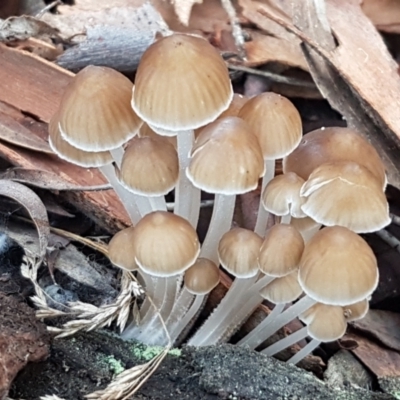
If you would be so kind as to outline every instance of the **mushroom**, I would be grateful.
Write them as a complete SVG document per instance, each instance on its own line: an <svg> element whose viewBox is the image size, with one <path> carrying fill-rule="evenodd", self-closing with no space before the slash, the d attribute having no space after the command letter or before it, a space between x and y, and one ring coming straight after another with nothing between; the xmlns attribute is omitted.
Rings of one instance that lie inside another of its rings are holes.
<svg viewBox="0 0 400 400"><path fill-rule="evenodd" d="M74 147L89 152L110 151L119 166L123 152L122 145L129 141L137 133L143 121L137 116L130 106L130 99L133 85L130 80L120 73L110 68L93 66L87 66L76 74L64 92L58 111L59 126L62 138Z"/></svg>
<svg viewBox="0 0 400 400"><path fill-rule="evenodd" d="M355 233L346 228L336 226L323 228L306 244L299 265L299 283L306 295L265 326L255 342L256 347L282 327L317 303L321 303L340 307L355 303L364 299L371 295L378 285L378 273L377 262L373 252L365 241ZM247 339L243 338L243 342Z"/></svg>
<svg viewBox="0 0 400 400"><path fill-rule="evenodd" d="M179 180L176 190L175 213L189 220L194 227L197 223L200 198L200 191L194 191L185 174L194 138L193 130L214 121L220 114L228 108L233 96L233 92L227 68L224 61L215 48L207 41L200 37L184 34L172 34L157 41L148 48L143 55L137 70L131 104L136 113L158 134L169 136L178 136L178 150L180 169Z"/></svg>
<svg viewBox="0 0 400 400"><path fill-rule="evenodd" d="M120 182L126 189L132 193L141 214L144 215L150 212L159 210L166 211L166 204L164 196L172 190L177 183L179 172L179 163L177 153L173 145L164 138L155 136L153 137L136 137L131 139L123 157L119 174L118 175Z"/></svg>
<svg viewBox="0 0 400 400"><path fill-rule="evenodd" d="M116 177L114 166L112 165L113 159L112 155L109 151L93 152L86 151L75 148L62 138L59 126L59 113L57 112L52 117L49 124L49 144L53 151L62 159L69 162L84 168L98 168L112 186L127 212L132 222L136 224L139 220L141 216L135 202L132 202L132 196L125 188L120 185Z"/></svg>
<svg viewBox="0 0 400 400"><path fill-rule="evenodd" d="M261 150L256 138L252 133L248 125L238 117L224 117L210 124L204 129L196 140L192 153L190 164L187 170L187 176L194 186L206 192L215 194L215 199L212 217L206 237L203 243L201 256L218 263L217 247L222 235L230 229L234 210L236 195L248 192L256 188L260 177L264 173L264 168Z"/></svg>
<svg viewBox="0 0 400 400"><path fill-rule="evenodd" d="M304 339L309 336L313 339L291 358L286 362L296 364L302 359L311 352L323 342L331 342L337 340L343 336L346 332L347 322L344 316L342 307L317 303L305 312L306 315L301 318L307 325L303 328L280 340L263 350L262 353L269 356L274 355L297 342Z"/></svg>
<svg viewBox="0 0 400 400"><path fill-rule="evenodd" d="M300 196L300 191L305 181L293 172L290 172L286 174L276 176L267 184L262 193L261 201L264 208L269 212L281 217L281 223L290 223L291 217L302 218L306 216L301 209L301 206L306 200Z"/></svg>
<svg viewBox="0 0 400 400"><path fill-rule="evenodd" d="M159 313L165 321L168 317L173 307L177 293L177 277L190 267L198 257L200 250L200 246L196 232L188 221L176 215L163 211L157 211L145 215L135 227L132 237L132 248L135 255L135 260L141 271L155 277L155 284L156 288L154 295L162 298ZM150 312L143 317L143 323L139 328L132 324L126 328L122 335L126 339L133 338L150 343L162 343L160 336L163 332L161 328L158 315L154 316ZM160 301L157 298L153 300L159 305Z"/></svg>
<svg viewBox="0 0 400 400"><path fill-rule="evenodd" d="M265 163L265 172L262 183L262 191L275 174L275 160L289 155L299 144L302 138L302 124L300 114L291 102L286 98L278 94L267 92L256 96L246 102L239 112L238 116L246 121L251 127L258 139L261 146ZM265 230L268 214L262 205L260 200L255 231L258 235L263 235Z"/></svg>
<svg viewBox="0 0 400 400"><path fill-rule="evenodd" d="M284 224L277 224L268 230L260 250L259 259L259 268L265 275L258 280L249 290L247 295L242 300L243 305L240 310L235 312L238 316L242 317L255 308L262 300L262 291L265 291L268 286L273 284L276 280L297 272L304 249L304 242L301 235L295 228L290 225ZM254 349L264 340L259 339L268 325L283 311L285 304L281 303L275 307L273 312L264 319L261 323L238 342L239 345L245 345Z"/></svg>
<svg viewBox="0 0 400 400"><path fill-rule="evenodd" d="M272 351L273 346L279 347L283 349L303 339L307 336L311 336L312 340L291 358L286 362L296 364L309 354L322 342L327 342L336 340L342 337L346 330L347 323L355 320L362 319L368 311L369 307L369 303L367 299L344 307L330 306L324 304L318 303L305 312L300 317L308 326L288 336L284 339L271 346L270 350L265 352L268 355L276 354L277 351ZM279 343L284 341L285 339L287 343Z"/></svg>
<svg viewBox="0 0 400 400"><path fill-rule="evenodd" d="M313 171L299 193L307 199L301 207L303 212L314 220L324 225L329 226L339 225L344 226L358 233L364 233L373 232L381 229L390 223L388 203L382 189L382 185L368 169L354 162L340 161L322 164Z"/></svg>
<svg viewBox="0 0 400 400"><path fill-rule="evenodd" d="M312 172L322 164L340 161L348 161L355 162L370 171L380 183L384 191L387 182L384 165L376 149L359 134L350 128L338 127L330 127L315 130L306 134L303 138L299 146L289 155L283 159L283 173L294 172L305 180L307 180Z"/></svg>
<svg viewBox="0 0 400 400"><path fill-rule="evenodd" d="M230 316L237 306L241 305L241 300L249 285L255 280L253 279L258 273L258 258L260 247L262 243L262 238L250 230L242 228L233 228L222 236L218 246L218 255L221 266L235 278L231 286L213 313L209 320L198 330L189 343L195 346L218 342L224 334L226 330L226 325L229 325ZM213 320L218 322L214 325Z"/></svg>
<svg viewBox="0 0 400 400"><path fill-rule="evenodd" d="M82 166L89 166L82 160L86 153L110 154L119 167L123 153L123 145L136 134L142 123L140 119L130 107L130 98L133 85L123 74L106 67L88 66L75 75L63 94L58 110L52 118L49 128L52 137L51 142L55 151L64 159ZM97 159L99 169L113 187L128 213L133 223L137 222L140 216L136 207L132 202L129 192L119 187L119 183L115 176L115 172L107 157L107 162L103 163ZM76 154L72 155L72 147L82 151L78 161ZM63 144L60 138L56 139L57 135L69 144L70 148Z"/></svg>
<svg viewBox="0 0 400 400"><path fill-rule="evenodd" d="M220 280L220 276L218 266L210 260L203 258L199 258L189 269L185 271L184 278L184 287L180 294L166 323L167 329L170 330L171 341L174 343L179 337L181 333L185 330L198 312L203 304L207 294L211 292L218 284Z"/></svg>

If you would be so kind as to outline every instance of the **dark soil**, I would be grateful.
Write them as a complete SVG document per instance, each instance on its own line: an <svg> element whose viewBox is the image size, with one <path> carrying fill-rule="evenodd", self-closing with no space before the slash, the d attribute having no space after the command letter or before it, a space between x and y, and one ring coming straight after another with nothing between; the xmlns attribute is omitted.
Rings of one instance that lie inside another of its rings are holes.
<svg viewBox="0 0 400 400"><path fill-rule="evenodd" d="M228 345L222 345L213 347L185 348L177 355L168 355L154 375L150 378L133 398L150 400L163 399L195 400L228 399L256 400L269 399L306 399L345 400L394 399L390 395L352 388L341 390L329 387L310 373L247 349ZM115 372L144 362L155 350L132 342L125 342L114 335L101 331L84 334L80 334L72 338L54 340L50 356L46 361L28 365L18 376L14 382L10 394L13 399L21 398L28 400L37 399L41 396L55 394L67 400L83 400L85 394L104 388L111 380Z"/></svg>

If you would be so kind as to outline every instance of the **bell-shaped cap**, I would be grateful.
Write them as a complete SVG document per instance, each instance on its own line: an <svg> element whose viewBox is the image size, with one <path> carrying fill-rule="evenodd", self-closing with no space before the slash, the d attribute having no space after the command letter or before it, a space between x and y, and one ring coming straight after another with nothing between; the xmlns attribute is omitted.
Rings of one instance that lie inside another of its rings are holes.
<svg viewBox="0 0 400 400"><path fill-rule="evenodd" d="M286 98L278 94L270 92L266 92L256 96L247 101L240 111L238 116L246 121L251 127L258 139L262 149L264 159L269 160L273 160L281 158L291 153L298 145L302 138L302 124L300 114L292 103Z"/></svg>
<svg viewBox="0 0 400 400"><path fill-rule="evenodd" d="M267 230L263 243L260 250L259 259L259 269L265 274L276 277L282 277L297 270L304 248L304 241L301 235L293 226L285 224L277 224Z"/></svg>
<svg viewBox="0 0 400 400"><path fill-rule="evenodd" d="M135 227L133 234L133 250L135 254L135 259L140 268L147 273L160 277L167 277L176 275L182 273L190 267L196 260L200 251L200 244L196 232L189 222L183 218L168 212L162 211L157 211L146 215L139 221Z"/></svg>
<svg viewBox="0 0 400 400"><path fill-rule="evenodd" d="M64 92L58 111L61 135L68 143L77 148L87 151L95 152L111 150L120 147L136 134L142 123L139 117L135 114L130 105L131 94L133 85L130 80L120 73L110 68L93 66L89 66L78 72Z"/></svg>
<svg viewBox="0 0 400 400"><path fill-rule="evenodd" d="M344 227L334 226L336 227L326 227L316 233L306 245L299 266L299 282L306 294L317 301L325 304L343 306L355 303L364 299L373 293L377 286L379 277L376 258L368 244L359 235Z"/></svg>
<svg viewBox="0 0 400 400"><path fill-rule="evenodd" d="M192 152L190 164L186 172L187 176L194 186L207 192L229 195L246 193L256 188L260 177L264 174L264 163L259 145L257 140L246 123L238 117L224 117L208 125L201 133L196 140Z"/></svg>
<svg viewBox="0 0 400 400"><path fill-rule="evenodd" d="M158 133L168 135L173 132L195 129L214 121L229 105L233 96L233 92L227 68L224 61L216 49L206 40L197 36L178 33L160 39L150 46L143 55L136 73L135 84L132 99L132 106L136 113Z"/></svg>
<svg viewBox="0 0 400 400"><path fill-rule="evenodd" d="M175 148L169 141L162 137L136 137L131 140L123 156L119 176L120 182L130 191L136 194L147 196L158 196L165 195L173 189L177 182L179 175L179 164L177 152Z"/></svg>
<svg viewBox="0 0 400 400"><path fill-rule="evenodd" d="M188 269L185 271L184 278L184 284L187 290L191 293L197 295L203 295L207 294L213 290L219 283L220 279L219 269L215 263L208 259L204 258L198 258L196 262Z"/></svg>
<svg viewBox="0 0 400 400"><path fill-rule="evenodd" d="M365 233L377 231L388 225L391 221L389 214L389 206L381 185L368 169L354 162L336 162L322 164L313 171L301 190L301 196L306 197L306 201L301 207L305 214L321 224L328 226L340 225L348 228L358 233Z"/></svg>
<svg viewBox="0 0 400 400"><path fill-rule="evenodd" d="M234 228L222 235L218 248L218 254L220 262L223 268L233 275L238 278L249 278L255 276L258 272L258 258L261 245L263 241L262 238L252 231L244 228Z"/></svg>

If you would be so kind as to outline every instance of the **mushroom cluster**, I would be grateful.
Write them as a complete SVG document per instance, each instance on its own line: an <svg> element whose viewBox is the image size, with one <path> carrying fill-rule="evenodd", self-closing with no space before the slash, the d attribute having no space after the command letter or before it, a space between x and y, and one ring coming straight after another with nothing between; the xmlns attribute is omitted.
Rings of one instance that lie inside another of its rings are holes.
<svg viewBox="0 0 400 400"><path fill-rule="evenodd" d="M112 185L131 218L132 226L117 233L109 243L109 259L116 267L136 272L148 295L140 307L140 323L131 322L122 334L125 339L134 338L150 344L164 344L169 341L162 324L163 320L172 341L179 341L188 333L208 294L219 282L219 265L235 278L232 286L210 316L187 342L194 345L206 345L228 340L264 298L276 304L274 310L262 323L238 343L255 348L277 330L297 316L307 325L304 329L264 350L269 355L309 335L312 339L309 346L292 362L297 361L321 342L335 340L344 333L347 321L361 317L368 308L368 298L377 286L378 276L375 256L358 233L377 231L389 223L388 207L384 192L386 184L385 170L375 149L358 134L346 128L321 129L302 136L301 116L291 102L279 94L265 93L249 99L233 93L227 67L216 49L200 36L173 34L158 40L144 52L133 84L120 73L104 67L87 67L78 73L63 95L59 108L49 124L49 141L52 148L61 158L86 168L99 168ZM262 194L254 231L238 228L231 229L236 196L256 189L262 178ZM201 245L196 232L199 215L201 190L215 195L213 212L205 239ZM165 195L175 190L175 212L167 212ZM279 223L266 231L269 213L282 217ZM275 176L275 160L284 158L284 174ZM285 310L286 304L296 302Z"/></svg>

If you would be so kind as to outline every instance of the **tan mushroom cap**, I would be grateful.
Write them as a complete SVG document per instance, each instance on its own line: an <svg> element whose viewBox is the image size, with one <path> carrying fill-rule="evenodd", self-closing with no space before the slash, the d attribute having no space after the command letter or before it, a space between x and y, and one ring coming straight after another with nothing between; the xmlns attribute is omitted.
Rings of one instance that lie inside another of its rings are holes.
<svg viewBox="0 0 400 400"><path fill-rule="evenodd" d="M293 226L286 224L277 224L267 230L263 243L260 250L259 259L259 269L265 274L276 277L282 277L297 270L304 248L304 241L301 235Z"/></svg>
<svg viewBox="0 0 400 400"><path fill-rule="evenodd" d="M262 204L267 211L276 215L281 216L290 214L295 217L301 218L306 216L301 209L301 205L305 202L305 198L300 196L300 191L305 181L294 173L290 172L289 173L275 176L266 186L262 194Z"/></svg>
<svg viewBox="0 0 400 400"><path fill-rule="evenodd" d="M233 275L238 278L249 278L255 276L258 272L258 257L261 245L263 241L261 237L252 231L242 228L233 228L222 236L218 246L218 252L219 260L223 268Z"/></svg>
<svg viewBox="0 0 400 400"><path fill-rule="evenodd" d="M264 160L273 160L281 158L291 153L298 145L302 138L302 124L300 114L292 103L286 98L278 94L270 92L266 92L256 96L247 101L238 114L239 117L244 119L252 128L260 143L263 153Z"/></svg>
<svg viewBox="0 0 400 400"><path fill-rule="evenodd" d="M326 304L341 306L355 303L364 299L373 293L377 286L379 277L376 258L373 252L366 242L358 235L347 228L336 226L324 228L314 235L306 245L299 266L299 282L306 294L317 301Z"/></svg>
<svg viewBox="0 0 400 400"><path fill-rule="evenodd" d="M196 140L189 167L186 172L187 176L194 186L207 192L224 194L228 195L245 193L254 189L258 186L258 180L264 173L264 162L262 158L261 150L257 140L246 123L238 117L225 117L213 122L203 130Z"/></svg>
<svg viewBox="0 0 400 400"><path fill-rule="evenodd" d="M142 56L136 75L132 101L132 106L136 112L142 119L153 127L176 132L198 128L211 122L229 107L233 93L228 71L224 61L216 49L207 41L200 37L178 33L163 38L151 45Z"/></svg>
<svg viewBox="0 0 400 400"><path fill-rule="evenodd" d="M365 317L369 310L369 303L368 299L364 299L356 303L349 305L343 307L344 316L345 316L347 322L351 322L354 321L361 319Z"/></svg>
<svg viewBox="0 0 400 400"><path fill-rule="evenodd" d="M87 66L76 75L68 86L62 98L59 110L59 121L62 138L75 147L87 151L106 151L120 147L136 134L142 122L132 109L130 105L131 93L133 85L125 76L116 71L106 67Z"/></svg>
<svg viewBox="0 0 400 400"><path fill-rule="evenodd" d="M329 226L340 225L359 233L373 232L381 229L391 222L389 215L389 206L380 184L368 169L353 162L336 162L322 164L312 172L308 180L301 189L301 195L307 198L305 202L301 207L304 213L323 225Z"/></svg>
<svg viewBox="0 0 400 400"><path fill-rule="evenodd" d="M292 218L291 217L290 225L297 229L300 233L304 233L316 228L317 226L321 226L322 225L309 217L299 218L294 218L296 217Z"/></svg>
<svg viewBox="0 0 400 400"><path fill-rule="evenodd" d="M164 138L170 142L176 149L177 147L177 137L175 136L170 136L160 135L153 130L147 123L143 123L138 132L138 136L141 137L151 137Z"/></svg>
<svg viewBox="0 0 400 400"><path fill-rule="evenodd" d="M218 120L220 118L231 116L238 116L238 114L243 105L247 102L248 98L245 96L241 95L237 93L234 93L232 100L228 108L218 116ZM201 127L196 129L195 132L196 138L200 133L205 127L206 126L204 126Z"/></svg>
<svg viewBox="0 0 400 400"><path fill-rule="evenodd" d="M154 276L165 277L173 276L182 273L192 265L193 265L200 251L200 244L196 232L187 220L174 214L162 211L157 211L146 215L138 222L133 233L133 249L135 253L135 259L140 268L144 271Z"/></svg>
<svg viewBox="0 0 400 400"><path fill-rule="evenodd" d="M133 238L134 227L130 227L120 231L112 237L108 245L108 256L112 264L120 268L125 269L130 271L134 271L139 268L135 260L135 255L132 244Z"/></svg>
<svg viewBox="0 0 400 400"><path fill-rule="evenodd" d="M345 318L341 307L317 303L303 314L302 319L308 326L308 333L311 338L323 342L328 342L337 340L345 334L347 326L347 322Z"/></svg>
<svg viewBox="0 0 400 400"><path fill-rule="evenodd" d="M130 191L136 194L148 196L158 196L165 195L173 189L177 182L179 175L179 164L177 152L174 146L163 137L136 137L131 140L123 156L119 176L120 182Z"/></svg>
<svg viewBox="0 0 400 400"><path fill-rule="evenodd" d="M219 268L215 263L208 259L204 258L200 258L184 273L184 283L187 290L191 293L197 295L203 295L207 294L213 290L218 284L220 280Z"/></svg>
<svg viewBox="0 0 400 400"><path fill-rule="evenodd" d="M300 144L291 154L284 158L283 163L283 172L294 172L304 179L307 180L311 173L323 163L338 161L353 161L366 168L378 179L383 188L386 186L386 179L385 168L381 159L375 148L369 143L358 133L348 128L338 127L329 127L315 130L306 134Z"/></svg>
<svg viewBox="0 0 400 400"><path fill-rule="evenodd" d="M58 113L55 113L51 119L49 125L49 144L52 150L62 159L84 168L95 168L112 163L113 159L111 153L107 151L101 152L88 152L75 148L62 138L59 128Z"/></svg>
<svg viewBox="0 0 400 400"><path fill-rule="evenodd" d="M260 291L260 295L265 299L275 304L285 304L294 301L299 298L303 291L301 287L298 282L298 275L297 270L285 276L278 278L276 278L261 290Z"/></svg>

